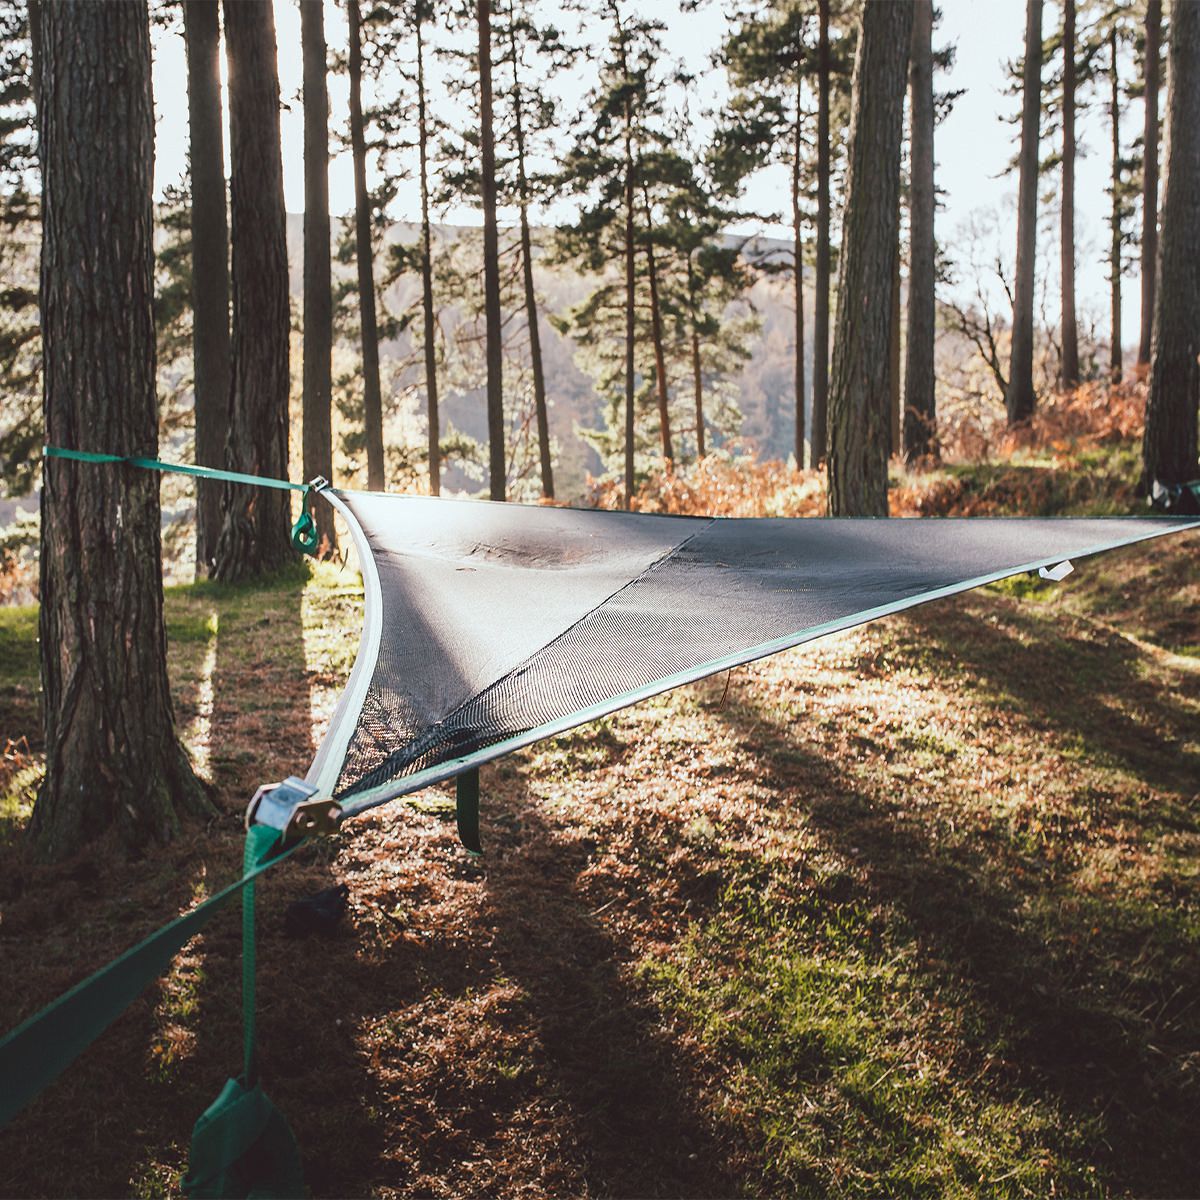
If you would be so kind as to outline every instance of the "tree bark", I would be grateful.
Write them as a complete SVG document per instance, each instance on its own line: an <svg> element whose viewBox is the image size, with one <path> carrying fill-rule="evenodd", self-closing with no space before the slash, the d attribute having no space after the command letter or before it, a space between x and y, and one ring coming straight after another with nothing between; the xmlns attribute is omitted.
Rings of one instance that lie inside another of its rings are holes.
<svg viewBox="0 0 1200 1200"><path fill-rule="evenodd" d="M1174 5L1168 53L1167 151L1153 331L1151 370L1143 448L1144 482L1148 491L1155 481L1165 484L1185 483L1197 478L1197 407L1200 402L1200 4L1183 3Z"/></svg>
<svg viewBox="0 0 1200 1200"><path fill-rule="evenodd" d="M155 457L157 453L152 202L154 132L148 11L144 0L115 5L95 1L48 4L40 15L43 46L40 129L42 153L42 219L41 314L46 438L57 446ZM210 811L176 735L167 673L161 574L160 512L157 474L121 465L92 465L51 458L45 462L41 509L40 637L47 768L28 831L38 854L56 859L69 855L110 829L129 847L171 838L182 816Z"/></svg>
<svg viewBox="0 0 1200 1200"><path fill-rule="evenodd" d="M935 241L934 118L932 52L932 0L915 0L910 87L911 152L910 157L910 249L903 433L905 459L910 465L937 457L934 356L935 340Z"/></svg>
<svg viewBox="0 0 1200 1200"><path fill-rule="evenodd" d="M704 421L703 384L697 300L696 296L697 282L695 277L694 252L690 249L687 256L688 290L690 333L697 453L699 460L706 456L706 442Z"/></svg>
<svg viewBox="0 0 1200 1200"><path fill-rule="evenodd" d="M1036 224L1042 47L1042 0L1027 0L1021 144L1019 158L1018 227L1009 386L1006 398L1007 419L1010 427L1022 424L1032 416L1036 404L1032 377L1034 278L1036 247Z"/></svg>
<svg viewBox="0 0 1200 1200"><path fill-rule="evenodd" d="M421 261L424 352L427 398L427 436L430 494L434 496L440 495L440 418L437 371L436 326L433 293L433 269L428 174L428 132L424 70L423 9L419 4L416 9L416 31L418 102L418 136L422 238L422 257Z"/></svg>
<svg viewBox="0 0 1200 1200"><path fill-rule="evenodd" d="M806 423L805 418L805 350L803 292L803 257L802 214L800 200L800 174L803 149L802 127L801 72L797 64L797 77L791 172L791 197L793 224L793 289L795 356L794 365L795 413L794 451L797 470L803 470L805 463Z"/></svg>
<svg viewBox="0 0 1200 1200"><path fill-rule="evenodd" d="M651 212L648 200L644 198L644 208L646 219L646 258L647 262L651 318L651 330L655 367L656 394L660 425L660 439L665 468L669 474L674 462L673 440L670 420L669 395L665 359L657 268L653 245L653 232Z"/></svg>
<svg viewBox="0 0 1200 1200"><path fill-rule="evenodd" d="M814 342L812 424L810 439L810 458L813 466L818 466L826 459L829 362L830 270L831 262L830 231L830 101L831 71L829 39L830 0L818 0L818 116L817 139L817 220L815 254Z"/></svg>
<svg viewBox="0 0 1200 1200"><path fill-rule="evenodd" d="M230 383L229 252L220 73L219 0L185 0L183 7L187 53L190 148L195 449L196 463L214 468L222 466ZM216 481L196 479L196 577L211 569L221 528L221 485Z"/></svg>
<svg viewBox="0 0 1200 1200"><path fill-rule="evenodd" d="M1113 382L1120 382L1123 372L1122 335L1122 226L1121 219L1122 197L1122 164L1120 148L1120 95L1118 65L1118 41L1115 20L1109 35L1110 63L1111 192L1110 243L1110 375Z"/></svg>
<svg viewBox="0 0 1200 1200"><path fill-rule="evenodd" d="M832 516L887 516L887 425L884 410L887 382L904 98L913 13L911 4L866 0L862 14L852 88L853 99L847 192L830 395L829 503Z"/></svg>
<svg viewBox="0 0 1200 1200"><path fill-rule="evenodd" d="M1147 0L1145 27L1143 165L1141 255L1141 311L1138 365L1149 364L1151 351L1158 234L1159 124L1159 63L1161 50L1162 0Z"/></svg>
<svg viewBox="0 0 1200 1200"><path fill-rule="evenodd" d="M506 469L502 383L502 344L495 155L491 70L490 0L477 0L478 63L480 96L481 191L484 216L484 274L487 378L487 412L489 436L490 499L502 502L506 497Z"/></svg>
<svg viewBox="0 0 1200 1200"><path fill-rule="evenodd" d="M232 376L225 458L231 470L284 479L288 474L290 305L274 20L271 0L224 0L224 19L230 98L232 271ZM213 577L231 582L274 571L293 560L290 538L290 496L283 490L227 484L223 494L223 526L215 556Z"/></svg>
<svg viewBox="0 0 1200 1200"><path fill-rule="evenodd" d="M362 63L361 46L361 16L359 0L347 0L350 122L355 198L356 259L359 299L363 381L364 427L367 457L368 488L374 491L383 491L386 485L382 408L370 201L366 181L366 150L361 98Z"/></svg>
<svg viewBox="0 0 1200 1200"><path fill-rule="evenodd" d="M303 70L305 210L304 217L303 344L303 468L306 481L318 476L333 480L331 411L332 397L332 360L331 222L329 213L327 56L323 0L300 0ZM314 513L322 557L336 553L337 541L332 506L318 499Z"/></svg>
<svg viewBox="0 0 1200 1200"><path fill-rule="evenodd" d="M634 412L635 390L635 284L636 280L634 206L634 175L632 115L631 102L627 96L624 106L624 165L625 239L624 254L625 276L625 367L624 379L625 421L624 505L627 510L631 508L635 474L635 416Z"/></svg>
<svg viewBox="0 0 1200 1200"><path fill-rule="evenodd" d="M544 498L554 498L554 488L545 381L532 258L532 239L528 212L530 201L529 187L526 169L526 153L515 12L510 0L509 9L509 30L513 86L513 103L524 298L529 335L542 492Z"/></svg>
<svg viewBox="0 0 1200 1200"><path fill-rule="evenodd" d="M901 353L901 260L899 198L898 192L897 201L896 233L892 259L893 267L888 354L888 377L886 418L888 433L888 455L900 454L901 446L901 377L900 373Z"/></svg>
<svg viewBox="0 0 1200 1200"><path fill-rule="evenodd" d="M1062 183L1060 233L1062 352L1062 382L1065 387L1074 387L1079 380L1077 320L1075 306L1075 241L1074 230L1076 145L1075 141L1076 47L1075 0L1063 0L1063 14Z"/></svg>

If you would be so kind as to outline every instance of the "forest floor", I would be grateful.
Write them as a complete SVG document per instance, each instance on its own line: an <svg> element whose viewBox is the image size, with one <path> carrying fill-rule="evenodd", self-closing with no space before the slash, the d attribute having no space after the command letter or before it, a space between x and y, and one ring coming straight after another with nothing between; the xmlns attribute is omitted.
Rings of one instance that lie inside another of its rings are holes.
<svg viewBox="0 0 1200 1200"><path fill-rule="evenodd" d="M265 1087L295 1130L315 1196L1184 1196L1200 1191L1200 536L1188 534L1081 563L1063 586L1021 579L896 616L681 690L518 754L483 771L483 859L469 858L456 842L451 791L437 788L354 821L339 837L307 847L260 885L259 1029ZM256 785L306 768L356 652L361 590L352 560L245 589L202 584L168 590L166 611L176 709L198 770L211 781L219 815L165 849L135 861L100 848L58 867L31 864L20 839L40 771L35 610L0 608L0 1023L6 1029L238 872L242 809ZM161 1196L175 1193L194 1120L240 1065L239 917L227 910L183 952L173 969L0 1136L2 1196ZM285 904L339 881L349 885L349 914L334 936L292 940L281 932ZM975 497L997 483L989 468L945 485ZM1104 507L1057 480L1066 507Z"/></svg>

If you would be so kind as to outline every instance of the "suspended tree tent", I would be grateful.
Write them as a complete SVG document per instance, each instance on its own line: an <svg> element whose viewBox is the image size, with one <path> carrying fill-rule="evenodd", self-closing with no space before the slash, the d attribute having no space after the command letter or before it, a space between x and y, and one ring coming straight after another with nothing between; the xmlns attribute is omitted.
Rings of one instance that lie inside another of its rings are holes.
<svg viewBox="0 0 1200 1200"><path fill-rule="evenodd" d="M294 1142L257 1083L253 1051L253 879L292 851L305 836L332 830L357 813L453 777L458 779L458 824L465 845L478 851L478 766L682 684L935 599L1029 571L1060 580L1070 571L1070 560L1200 526L1200 518L1180 515L1117 518L775 519L696 518L352 492L327 486L256 481L316 493L344 517L356 546L364 581L363 631L356 663L325 737L306 775L261 788L247 812L248 836L244 877L64 995L0 1042L0 1126L7 1121L102 1031L227 899L244 889L245 1068L196 1125L187 1188L194 1195L240 1194L273 1181L284 1193L298 1181ZM180 469L153 461L48 450L89 461L119 461L156 469ZM298 547L312 549L312 520L305 510L292 536Z"/></svg>

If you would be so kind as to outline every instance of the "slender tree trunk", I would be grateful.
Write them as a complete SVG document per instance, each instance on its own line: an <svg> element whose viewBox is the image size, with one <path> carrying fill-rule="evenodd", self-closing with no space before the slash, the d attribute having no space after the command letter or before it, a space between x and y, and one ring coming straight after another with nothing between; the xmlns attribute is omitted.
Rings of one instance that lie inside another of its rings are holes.
<svg viewBox="0 0 1200 1200"><path fill-rule="evenodd" d="M910 85L911 154L910 207L910 250L903 434L905 459L910 465L937 457L934 356L935 342L935 251L934 114L932 58L932 0L915 0Z"/></svg>
<svg viewBox="0 0 1200 1200"><path fill-rule="evenodd" d="M887 405L888 455L898 454L901 449L901 374L900 370L901 358L901 270L900 219L899 208L900 198L898 193L897 200L898 209L895 226L896 235L894 248L888 356L889 375L886 400Z"/></svg>
<svg viewBox="0 0 1200 1200"><path fill-rule="evenodd" d="M386 487L382 407L370 199L367 188L365 131L361 100L362 62L360 0L347 0L349 43L350 122L355 198L356 257L359 299L363 381L364 427L367 456L368 488L374 491L382 491Z"/></svg>
<svg viewBox="0 0 1200 1200"><path fill-rule="evenodd" d="M1006 398L1007 419L1010 427L1024 423L1032 416L1036 403L1032 376L1034 278L1036 247L1036 223L1042 46L1042 0L1027 0L1022 125L1019 166L1017 254L1009 386Z"/></svg>
<svg viewBox="0 0 1200 1200"><path fill-rule="evenodd" d="M495 155L491 70L490 0L477 0L476 8L477 16L481 127L480 132L482 201L484 213L484 258L487 382L487 410L489 435L490 499L500 501L506 499L506 470L502 384L501 320Z"/></svg>
<svg viewBox="0 0 1200 1200"><path fill-rule="evenodd" d="M887 516L887 429L883 399L886 395L904 99L913 12L911 5L881 0L866 0L863 10L852 87L853 100L842 256L830 392L829 494L831 515Z"/></svg>
<svg viewBox="0 0 1200 1200"><path fill-rule="evenodd" d="M1118 42L1116 25L1114 21L1109 39L1111 69L1110 82L1111 161L1110 280L1110 376L1114 382L1120 382L1123 372L1122 335L1122 164L1120 146L1120 93L1118 67Z"/></svg>
<svg viewBox="0 0 1200 1200"><path fill-rule="evenodd" d="M436 343L436 326L433 293L433 268L428 176L428 135L423 44L423 9L418 5L416 12L416 41L418 76L418 136L422 235L422 299L424 334L424 352L427 398L427 422L430 495L440 495L441 452Z"/></svg>
<svg viewBox="0 0 1200 1200"><path fill-rule="evenodd" d="M290 304L280 133L275 31L271 0L224 0L224 18L230 97L232 273L232 378L225 457L229 468L259 476L288 477ZM286 491L241 485L226 485L223 495L223 525L215 556L213 577L233 581L276 570L294 558L290 543L290 497Z"/></svg>
<svg viewBox="0 0 1200 1200"><path fill-rule="evenodd" d="M646 220L646 253L650 301L652 342L655 361L656 394L660 425L660 437L665 469L670 473L674 460L673 441L670 420L669 397L662 326L657 267L653 244L653 228L651 211L648 199L644 194L644 209Z"/></svg>
<svg viewBox="0 0 1200 1200"><path fill-rule="evenodd" d="M691 347L691 361L693 381L697 453L699 459L703 459L706 454L703 396L703 382L699 326L696 296L696 281L694 273L693 251L689 250L687 260L689 312Z"/></svg>
<svg viewBox="0 0 1200 1200"><path fill-rule="evenodd" d="M627 510L631 508L635 476L635 416L634 412L635 390L635 311L636 253L634 211L635 180L634 176L632 114L631 101L627 98L624 105L625 239L624 253L625 265L625 369L624 383L625 399L625 476L624 503Z"/></svg>
<svg viewBox="0 0 1200 1200"><path fill-rule="evenodd" d="M300 0L303 70L305 211L304 215L303 346L303 468L306 481L318 476L333 480L331 411L332 401L332 336L331 229L328 181L328 128L327 59L323 0ZM332 506L318 499L313 513L324 556L332 555L338 548Z"/></svg>
<svg viewBox="0 0 1200 1200"><path fill-rule="evenodd" d="M121 3L53 3L42 10L43 70L40 127L43 171L41 300L46 438L59 446L149 456L157 455L152 202L154 132L148 11L144 0ZM119 465L95 466L51 458L45 464L41 508L41 578L39 618L47 769L33 813L29 834L41 856L68 856L112 827L128 846L169 839L182 816L209 810L176 735L167 674L161 575L159 484L156 474Z"/></svg>
<svg viewBox="0 0 1200 1200"><path fill-rule="evenodd" d="M1063 0L1063 19L1062 182L1060 233L1061 276L1062 382L1065 387L1074 387L1079 380L1077 321L1075 307L1075 246L1074 225L1075 193L1075 125L1076 61L1075 0Z"/></svg>
<svg viewBox="0 0 1200 1200"><path fill-rule="evenodd" d="M805 463L806 424L805 419L805 347L803 293L803 257L802 214L800 200L800 176L803 148L801 109L801 73L798 65L795 101L795 116L791 173L791 195L793 226L793 283L795 358L794 365L795 421L794 451L797 470L803 470Z"/></svg>
<svg viewBox="0 0 1200 1200"><path fill-rule="evenodd" d="M510 0L509 9L509 30L513 83L514 128L517 156L518 195L520 208L520 231L525 309L529 334L540 467L543 498L554 498L554 487L546 392L532 257L532 242L528 211L530 200L527 172L521 85L518 73L519 69L515 11Z"/></svg>
<svg viewBox="0 0 1200 1200"><path fill-rule="evenodd" d="M830 98L831 72L829 38L830 0L818 0L818 117L817 140L817 221L815 255L814 346L812 418L810 449L812 466L818 466L826 459L829 360L830 274L831 257L830 236Z"/></svg>
<svg viewBox="0 0 1200 1200"><path fill-rule="evenodd" d="M1147 0L1145 24L1144 108L1141 261L1141 312L1138 365L1150 363L1158 234L1159 126L1159 67L1161 40L1162 0Z"/></svg>
<svg viewBox="0 0 1200 1200"><path fill-rule="evenodd" d="M229 255L220 73L219 0L185 0L183 7L187 52L190 147L195 450L197 464L212 467L222 466L230 381ZM198 578L212 566L221 527L221 485L215 481L196 479L196 573Z"/></svg>
<svg viewBox="0 0 1200 1200"><path fill-rule="evenodd" d="M1200 4L1178 3L1173 6L1168 51L1167 154L1157 276L1151 370L1143 448L1145 486L1149 490L1155 481L1165 484L1187 483L1197 477L1197 407L1200 402Z"/></svg>
<svg viewBox="0 0 1200 1200"><path fill-rule="evenodd" d="M35 110L35 119L40 133L40 123L42 64L41 0L28 0L27 14L30 43L30 76L31 94Z"/></svg>

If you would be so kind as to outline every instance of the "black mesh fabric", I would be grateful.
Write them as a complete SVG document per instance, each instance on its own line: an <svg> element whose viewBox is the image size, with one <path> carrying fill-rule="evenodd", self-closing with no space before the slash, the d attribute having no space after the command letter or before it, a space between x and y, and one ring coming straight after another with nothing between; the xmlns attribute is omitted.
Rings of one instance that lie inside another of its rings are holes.
<svg viewBox="0 0 1200 1200"><path fill-rule="evenodd" d="M848 625L988 577L1091 553L1199 523L1192 519L705 519L358 494L339 494L366 532L381 582L382 631L378 661L343 763L336 794L340 802L544 726L613 710L684 676L691 679L818 636L831 624Z"/></svg>

